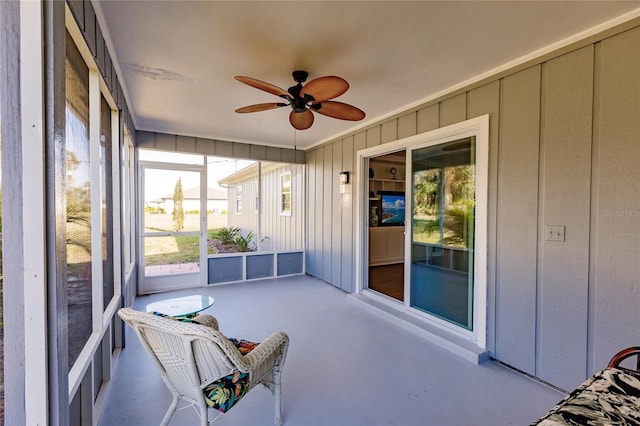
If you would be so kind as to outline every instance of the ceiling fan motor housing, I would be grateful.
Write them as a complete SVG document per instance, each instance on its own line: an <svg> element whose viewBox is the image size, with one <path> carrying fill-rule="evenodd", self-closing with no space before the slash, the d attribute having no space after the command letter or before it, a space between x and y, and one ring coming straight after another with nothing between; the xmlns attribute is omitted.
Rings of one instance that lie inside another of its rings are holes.
<svg viewBox="0 0 640 426"><path fill-rule="evenodd" d="M298 83L302 83L306 81L308 77L308 72L300 70L297 70L292 72L293 79Z"/></svg>
<svg viewBox="0 0 640 426"><path fill-rule="evenodd" d="M302 83L306 81L308 76L308 72L300 70L292 72L293 79L299 84L289 87L287 91L291 94L291 106L294 112L299 113L305 112L306 108L308 102L314 99L306 94L304 98L299 94L303 88Z"/></svg>

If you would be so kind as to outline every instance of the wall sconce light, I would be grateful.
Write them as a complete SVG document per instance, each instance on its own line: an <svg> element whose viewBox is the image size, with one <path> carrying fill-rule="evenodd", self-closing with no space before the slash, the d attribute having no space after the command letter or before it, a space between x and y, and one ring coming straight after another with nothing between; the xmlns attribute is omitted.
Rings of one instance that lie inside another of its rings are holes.
<svg viewBox="0 0 640 426"><path fill-rule="evenodd" d="M347 171L343 171L339 173L339 175L340 193L343 194L346 192L346 186L349 182L349 172Z"/></svg>

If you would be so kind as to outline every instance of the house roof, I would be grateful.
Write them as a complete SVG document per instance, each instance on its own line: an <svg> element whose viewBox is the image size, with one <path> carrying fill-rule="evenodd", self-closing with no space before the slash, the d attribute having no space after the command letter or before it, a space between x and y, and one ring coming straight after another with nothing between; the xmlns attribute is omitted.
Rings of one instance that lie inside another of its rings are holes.
<svg viewBox="0 0 640 426"><path fill-rule="evenodd" d="M217 181L219 185L231 185L236 184L257 176L258 169L256 164L252 164ZM263 175L272 171L276 169L285 167L289 167L290 165L282 163L263 162L260 170Z"/></svg>
<svg viewBox="0 0 640 426"><path fill-rule="evenodd" d="M136 127L140 130L266 145L305 148L361 128L411 106L416 106L463 86L594 33L640 15L638 1L325 1L123 1L93 0L98 17ZM299 69L309 71L309 80L320 76L335 75L345 78L352 87L336 100L360 107L368 116L361 122L342 121L316 114L313 126L307 130L294 132L288 121L290 107L248 114L235 114L236 108L259 103L279 102L283 99L233 80L235 76L249 76L286 89L295 84L290 73Z"/></svg>
<svg viewBox="0 0 640 426"><path fill-rule="evenodd" d="M207 191L207 200L227 200L227 191L224 189L218 189L209 187ZM183 190L183 199L200 199L200 187L193 187ZM162 200L173 199L173 191L170 193L159 198Z"/></svg>

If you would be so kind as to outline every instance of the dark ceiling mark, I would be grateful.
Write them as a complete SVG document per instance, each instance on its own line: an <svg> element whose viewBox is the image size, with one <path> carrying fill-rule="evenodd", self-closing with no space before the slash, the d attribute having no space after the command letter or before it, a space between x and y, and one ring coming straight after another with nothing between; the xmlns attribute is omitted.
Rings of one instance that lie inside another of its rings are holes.
<svg viewBox="0 0 640 426"><path fill-rule="evenodd" d="M138 74L144 77L154 80L162 80L183 82L188 80L188 78L181 74L167 69L144 66L136 64L125 64L126 67L132 70Z"/></svg>

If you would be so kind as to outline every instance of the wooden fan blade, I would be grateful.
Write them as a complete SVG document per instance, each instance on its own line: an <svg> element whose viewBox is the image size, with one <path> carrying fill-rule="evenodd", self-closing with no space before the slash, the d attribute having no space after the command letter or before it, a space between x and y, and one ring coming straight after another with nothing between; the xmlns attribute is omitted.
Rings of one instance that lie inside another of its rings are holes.
<svg viewBox="0 0 640 426"><path fill-rule="evenodd" d="M293 111L290 114L290 122L293 127L298 130L304 130L309 128L313 123L314 119L314 115L309 109L305 109L305 111L300 113Z"/></svg>
<svg viewBox="0 0 640 426"><path fill-rule="evenodd" d="M254 87L272 94L289 99L291 98L291 95L285 90L272 84L261 81L250 77L240 76L235 76L235 79L250 86Z"/></svg>
<svg viewBox="0 0 640 426"><path fill-rule="evenodd" d="M307 95L311 96L315 102L322 102L339 96L343 94L348 90L349 86L348 82L339 77L333 76L327 76L314 79L308 82L301 90L300 95L303 97Z"/></svg>
<svg viewBox="0 0 640 426"><path fill-rule="evenodd" d="M345 103L334 101L326 101L319 104L313 104L312 107L315 112L331 117L344 120L355 121L361 120L365 117L365 113L361 110L351 105Z"/></svg>
<svg viewBox="0 0 640 426"><path fill-rule="evenodd" d="M262 103L243 107L235 110L236 113L247 113L256 112L274 109L289 105L285 103Z"/></svg>

